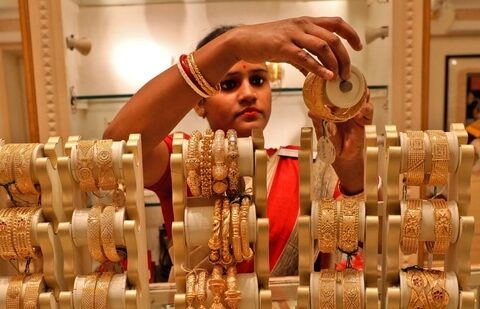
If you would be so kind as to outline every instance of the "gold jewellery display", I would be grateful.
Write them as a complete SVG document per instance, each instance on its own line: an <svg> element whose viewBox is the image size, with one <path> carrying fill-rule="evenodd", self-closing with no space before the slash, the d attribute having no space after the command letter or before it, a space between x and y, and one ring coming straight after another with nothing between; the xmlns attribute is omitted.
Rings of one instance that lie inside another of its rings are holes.
<svg viewBox="0 0 480 309"><path fill-rule="evenodd" d="M426 248L429 253L438 254L446 254L450 245L453 230L452 217L451 212L446 201L442 199L432 199L431 202L433 207L434 213L434 230L435 240L426 242Z"/></svg>
<svg viewBox="0 0 480 309"><path fill-rule="evenodd" d="M401 231L401 239L400 243L401 249L404 254L412 254L417 252L418 248L418 243L420 239L421 226L422 222L422 200L407 200L405 211L403 218L403 223Z"/></svg>
<svg viewBox="0 0 480 309"><path fill-rule="evenodd" d="M409 185L422 185L424 180L425 170L424 164L425 164L424 134L423 131L407 131L406 133L408 137L408 146L407 161L406 184Z"/></svg>
<svg viewBox="0 0 480 309"><path fill-rule="evenodd" d="M428 177L427 184L432 185L445 185L448 181L448 172L449 156L450 152L449 149L448 140L445 132L438 130L427 130L426 132L429 138L431 145L431 151L432 155L431 164L431 172Z"/></svg>
<svg viewBox="0 0 480 309"><path fill-rule="evenodd" d="M407 308L446 308L449 302L450 297L445 285L446 281L446 276L445 272L437 270L423 270L416 267L413 267L406 270L406 279L408 287L411 289L410 297Z"/></svg>
<svg viewBox="0 0 480 309"><path fill-rule="evenodd" d="M337 246L337 212L336 201L333 199L321 199L319 202L319 220L317 226L317 232L320 252L328 253L332 253L336 252Z"/></svg>
<svg viewBox="0 0 480 309"><path fill-rule="evenodd" d="M349 198L345 198L341 200L339 221L338 234L338 243L339 249L343 252L347 253L351 253L355 252L358 248L358 238L359 216L359 208L358 201L354 199Z"/></svg>
<svg viewBox="0 0 480 309"><path fill-rule="evenodd" d="M335 270L325 269L320 270L319 291L319 298L318 296L319 301L318 308L332 309L336 309L336 295L337 273Z"/></svg>

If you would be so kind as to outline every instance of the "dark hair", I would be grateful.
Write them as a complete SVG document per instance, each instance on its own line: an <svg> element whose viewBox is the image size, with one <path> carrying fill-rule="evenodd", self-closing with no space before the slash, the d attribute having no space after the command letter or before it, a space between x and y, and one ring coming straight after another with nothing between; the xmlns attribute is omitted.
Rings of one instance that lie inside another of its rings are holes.
<svg viewBox="0 0 480 309"><path fill-rule="evenodd" d="M197 50L205 45L214 39L232 29L233 29L237 27L237 25L223 25L215 28L202 39L199 41L196 47Z"/></svg>

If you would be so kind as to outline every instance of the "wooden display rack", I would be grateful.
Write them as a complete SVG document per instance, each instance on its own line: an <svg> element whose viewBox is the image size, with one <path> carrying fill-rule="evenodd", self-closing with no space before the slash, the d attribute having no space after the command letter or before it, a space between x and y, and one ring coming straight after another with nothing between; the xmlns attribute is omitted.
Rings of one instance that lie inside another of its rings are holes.
<svg viewBox="0 0 480 309"><path fill-rule="evenodd" d="M144 208L143 171L140 134L131 134L127 142L114 142L112 147L113 155L113 166L116 179L121 180L125 189L125 208L116 212L114 226L115 244L126 246L128 257L128 265L124 277L124 284L118 283L119 290L109 289L109 299L114 300L120 297L119 308L148 308L150 304L149 295L145 214ZM82 280L82 275L92 273L94 263L85 249L86 242L86 209L88 200L87 193L81 191L71 157L75 156L76 146L81 137L75 136L70 136L65 146L66 155L58 158L58 166L64 193L63 198L64 208L68 221L59 224L58 231L61 240L65 262L65 280L68 287L68 291L60 293L60 304L62 308L77 308L75 304L82 292L82 285L76 281ZM118 291L122 291L122 295L117 295Z"/></svg>
<svg viewBox="0 0 480 309"><path fill-rule="evenodd" d="M319 273L313 272L314 256L313 251L318 219L318 207L312 204L311 194L312 190L312 176L313 154L312 145L313 129L309 127L301 129L301 143L299 153L299 167L300 215L298 222L299 262L299 285L297 291L297 308L317 308L318 300L318 294L311 291L318 291L317 283ZM365 308L379 308L377 263L378 234L379 230L377 184L378 179L377 175L378 149L376 142L375 127L366 130L365 183L364 187L366 199L360 209L359 240L363 241L364 258L365 264L362 279L362 292Z"/></svg>
<svg viewBox="0 0 480 309"><path fill-rule="evenodd" d="M263 133L259 130L253 130L251 138L238 138L240 176L252 176L254 197L253 202L255 207L250 207L249 224L250 240L255 242L255 272L250 274L238 274L237 279L237 284L242 293L242 297L237 308L248 308L252 306L263 309L272 308L271 293L269 286L269 243L268 220L266 216L267 187L266 183L267 167L267 155L264 148ZM174 298L175 308L186 308L185 292L186 280L185 266L192 266L193 261L207 256L208 252L202 251L197 254L191 255L193 245L207 244L210 231L212 225L211 216L204 214L213 212L214 199L187 197L187 188L184 170L184 160L186 152L187 144L182 133L174 133L173 150L170 161L172 179L174 220L172 227L176 292ZM192 212L204 212L202 216L205 220L204 224L197 224L193 227L187 222L193 222L189 218ZM194 241L191 234L200 234L196 235ZM251 291L244 295L243 291Z"/></svg>
<svg viewBox="0 0 480 309"><path fill-rule="evenodd" d="M455 243L451 244L444 261L444 270L447 274L447 278L454 282L458 281L458 295L449 295L454 303L458 303L459 308L474 308L475 296L469 284L470 270L470 249L474 228L474 218L467 215L470 202L470 175L474 157L473 145L466 145L467 137L463 124L452 124L447 135L449 139L450 156L447 198L448 204L453 204L451 209L457 209L458 213L456 221L453 214L454 231L459 235ZM386 126L384 134L385 166L385 174L383 178L384 206L382 210L383 226L382 300L382 308L406 308L405 302L409 293L402 279L403 275L399 273L399 250L400 232L402 217L402 205L399 179L399 175L406 171L405 159L406 155L405 146L401 144L401 138L395 126ZM426 157L429 157L429 149L426 148ZM417 263L422 264L421 258ZM420 239L424 241L434 239ZM430 202L424 201L424 205ZM434 226L430 222L430 228Z"/></svg>

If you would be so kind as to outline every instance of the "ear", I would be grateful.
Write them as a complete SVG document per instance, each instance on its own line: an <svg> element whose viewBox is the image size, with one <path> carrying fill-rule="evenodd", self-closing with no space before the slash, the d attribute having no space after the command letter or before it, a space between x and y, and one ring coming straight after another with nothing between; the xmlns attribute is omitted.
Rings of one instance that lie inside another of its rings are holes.
<svg viewBox="0 0 480 309"><path fill-rule="evenodd" d="M201 101L197 103L194 107L194 109L198 116L204 118L206 117L206 113L204 105L205 104L205 100L203 98Z"/></svg>

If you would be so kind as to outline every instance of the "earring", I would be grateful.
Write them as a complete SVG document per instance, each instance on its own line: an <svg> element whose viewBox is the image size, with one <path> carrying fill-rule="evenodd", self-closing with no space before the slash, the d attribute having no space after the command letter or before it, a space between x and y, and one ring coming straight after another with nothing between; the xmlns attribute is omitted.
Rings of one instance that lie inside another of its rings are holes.
<svg viewBox="0 0 480 309"><path fill-rule="evenodd" d="M203 105L203 100L202 101L202 102L194 106L194 109L198 116L199 116L203 118L207 117L206 116L206 112L205 109ZM201 103L202 105L200 105Z"/></svg>

